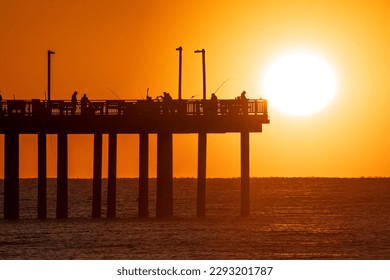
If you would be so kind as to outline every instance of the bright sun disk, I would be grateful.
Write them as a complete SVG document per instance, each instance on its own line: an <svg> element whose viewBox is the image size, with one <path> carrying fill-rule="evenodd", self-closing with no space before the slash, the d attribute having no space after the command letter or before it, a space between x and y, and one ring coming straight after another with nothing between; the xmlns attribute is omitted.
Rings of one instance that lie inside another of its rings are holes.
<svg viewBox="0 0 390 280"><path fill-rule="evenodd" d="M315 56L302 53L297 54L292 54L284 56L275 61L268 69L265 75L263 86L265 97L269 101L270 105L285 113L295 115L307 115L318 111L324 108L334 97L336 88L336 81L334 73L330 66L322 60Z"/></svg>

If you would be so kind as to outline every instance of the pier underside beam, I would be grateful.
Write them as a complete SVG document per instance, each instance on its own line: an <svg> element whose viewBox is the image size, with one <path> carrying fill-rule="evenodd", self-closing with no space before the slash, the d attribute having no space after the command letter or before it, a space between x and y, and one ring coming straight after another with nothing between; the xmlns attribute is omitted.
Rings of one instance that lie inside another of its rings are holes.
<svg viewBox="0 0 390 280"><path fill-rule="evenodd" d="M4 140L4 205L4 219L19 219L19 134L15 133L6 133Z"/></svg>
<svg viewBox="0 0 390 280"><path fill-rule="evenodd" d="M171 132L158 132L157 147L157 192L156 217L173 217L173 154L172 141L173 137Z"/></svg>
<svg viewBox="0 0 390 280"><path fill-rule="evenodd" d="M39 133L38 136L38 219L47 219L47 138L45 133Z"/></svg>
<svg viewBox="0 0 390 280"><path fill-rule="evenodd" d="M101 204L102 182L102 133L94 133L94 151L93 174L93 183L92 206L92 218L101 218Z"/></svg>
<svg viewBox="0 0 390 280"><path fill-rule="evenodd" d="M57 203L56 214L57 218L68 218L68 135L65 133L61 133L57 135Z"/></svg>
<svg viewBox="0 0 390 280"><path fill-rule="evenodd" d="M207 139L207 134L204 132L198 134L198 167L197 190L197 217L205 217L206 215L206 161Z"/></svg>
<svg viewBox="0 0 390 280"><path fill-rule="evenodd" d="M108 178L107 201L107 218L116 218L116 184L117 162L117 133L109 133L108 161Z"/></svg>
<svg viewBox="0 0 390 280"><path fill-rule="evenodd" d="M249 180L250 176L249 169L250 158L249 157L249 132L241 132L241 216L245 217L249 215L250 211Z"/></svg>
<svg viewBox="0 0 390 280"><path fill-rule="evenodd" d="M139 217L148 217L149 213L148 206L149 203L148 198L148 167L149 147L148 149L149 143L149 137L147 133L141 133L139 136L139 192L138 207L138 211Z"/></svg>

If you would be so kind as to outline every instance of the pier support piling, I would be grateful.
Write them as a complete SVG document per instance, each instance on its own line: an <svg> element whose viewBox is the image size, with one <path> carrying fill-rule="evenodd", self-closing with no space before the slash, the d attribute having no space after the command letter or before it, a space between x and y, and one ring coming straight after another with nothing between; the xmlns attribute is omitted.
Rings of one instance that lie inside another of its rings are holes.
<svg viewBox="0 0 390 280"><path fill-rule="evenodd" d="M149 201L148 200L148 166L149 148L148 150L149 142L149 137L147 133L141 133L139 136L139 190L138 209L138 213L139 217L148 217L149 213L148 206Z"/></svg>
<svg viewBox="0 0 390 280"><path fill-rule="evenodd" d="M173 137L171 132L159 132L157 138L157 190L156 217L173 217L173 156L172 139Z"/></svg>
<svg viewBox="0 0 390 280"><path fill-rule="evenodd" d="M6 133L4 139L4 203L4 219L19 219L19 134L11 132L12 133Z"/></svg>
<svg viewBox="0 0 390 280"><path fill-rule="evenodd" d="M107 218L116 218L116 183L117 161L117 133L109 133L108 167L108 178L107 201Z"/></svg>
<svg viewBox="0 0 390 280"><path fill-rule="evenodd" d="M249 157L249 132L241 132L241 216L245 217L249 215L250 211L249 180L250 176L249 169L250 158Z"/></svg>
<svg viewBox="0 0 390 280"><path fill-rule="evenodd" d="M204 132L198 134L198 168L197 191L197 217L206 217L206 205L205 207L206 201L206 161L207 139L207 134Z"/></svg>
<svg viewBox="0 0 390 280"><path fill-rule="evenodd" d="M38 135L38 219L47 219L47 149L47 141L46 134L40 132Z"/></svg>
<svg viewBox="0 0 390 280"><path fill-rule="evenodd" d="M57 203L56 214L57 218L68 218L68 135L65 133L61 133L57 135Z"/></svg>
<svg viewBox="0 0 390 280"><path fill-rule="evenodd" d="M102 133L94 133L94 146L93 179L93 184L92 207L92 218L101 218L101 204L102 182Z"/></svg>

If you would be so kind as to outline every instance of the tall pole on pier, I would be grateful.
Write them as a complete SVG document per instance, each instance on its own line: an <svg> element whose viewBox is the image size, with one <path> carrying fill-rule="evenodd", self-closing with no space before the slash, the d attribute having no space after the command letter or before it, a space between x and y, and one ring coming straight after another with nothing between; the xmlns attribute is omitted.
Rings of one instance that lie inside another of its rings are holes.
<svg viewBox="0 0 390 280"><path fill-rule="evenodd" d="M202 53L202 64L203 80L203 100L206 100L206 75L205 58L205 49L201 49L203 50L196 50L193 52L198 53Z"/></svg>
<svg viewBox="0 0 390 280"><path fill-rule="evenodd" d="M182 48L181 46L175 49L178 51L179 51L179 77L178 94L178 99L181 100L182 95L181 91L182 83Z"/></svg>
<svg viewBox="0 0 390 280"><path fill-rule="evenodd" d="M198 168L197 191L197 217L205 217L206 213L206 206L205 208L206 200L206 168L207 134L204 130L198 133ZM206 96L206 80L205 57L205 49L200 50L195 50L195 53L202 53L202 61L203 83L203 115L207 114L205 108Z"/></svg>
<svg viewBox="0 0 390 280"><path fill-rule="evenodd" d="M48 101L52 100L51 99L51 55L56 53L54 51L48 50Z"/></svg>

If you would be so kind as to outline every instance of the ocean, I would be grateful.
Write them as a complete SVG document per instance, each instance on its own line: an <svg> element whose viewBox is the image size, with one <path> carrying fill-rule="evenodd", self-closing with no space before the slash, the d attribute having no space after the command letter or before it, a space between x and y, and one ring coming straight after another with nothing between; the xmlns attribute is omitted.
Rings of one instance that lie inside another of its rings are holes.
<svg viewBox="0 0 390 280"><path fill-rule="evenodd" d="M0 259L7 259L155 259L282 259L304 260L317 259L363 259L390 260L390 178L251 178L251 215L247 218L240 218L240 178L222 179L207 179L207 197L206 208L207 218L201 219L196 217L196 178L176 178L174 182L174 218L158 220L155 216L155 179L150 179L150 218L144 219L137 218L138 179L117 179L117 219L91 219L92 179L69 179L69 219L55 220L56 179L48 179L48 220L37 220L37 179L20 179L20 221L0 220ZM103 218L106 210L106 181L104 181L102 198ZM0 217L3 217L3 181L1 187L0 202Z"/></svg>

